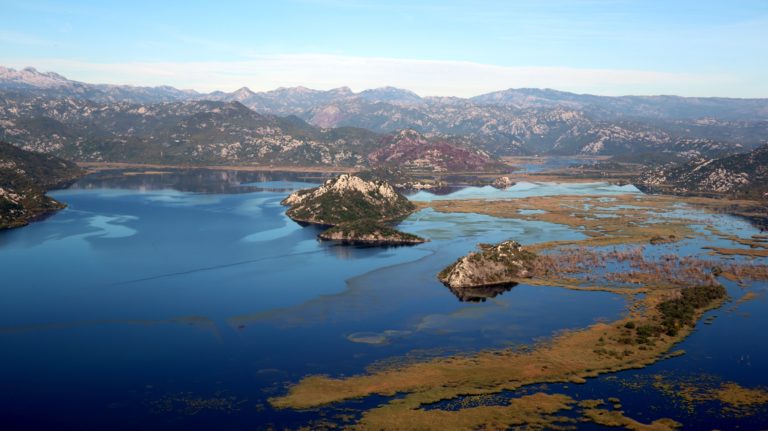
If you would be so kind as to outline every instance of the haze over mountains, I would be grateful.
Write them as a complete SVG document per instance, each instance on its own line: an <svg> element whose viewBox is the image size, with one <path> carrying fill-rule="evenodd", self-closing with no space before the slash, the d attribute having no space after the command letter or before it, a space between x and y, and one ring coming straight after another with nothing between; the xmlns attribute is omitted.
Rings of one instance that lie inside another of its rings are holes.
<svg viewBox="0 0 768 431"><path fill-rule="evenodd" d="M434 150L472 149L466 157L544 154L569 155L621 155L641 158L648 154L674 160L697 160L752 150L768 141L768 99L693 98L670 96L631 96L613 97L575 94L546 89L510 89L469 98L445 97L421 97L411 91L387 87L355 92L345 87L324 91L298 87L256 92L243 88L233 92L201 93L169 87L141 87L92 84L73 81L55 73L43 73L31 68L17 70L0 67L0 138L34 151L51 153L76 160L182 163L264 163L300 165L366 166L401 130L410 129L425 137L414 142L441 142ZM406 152L418 155L425 152L414 150L412 139Z"/></svg>

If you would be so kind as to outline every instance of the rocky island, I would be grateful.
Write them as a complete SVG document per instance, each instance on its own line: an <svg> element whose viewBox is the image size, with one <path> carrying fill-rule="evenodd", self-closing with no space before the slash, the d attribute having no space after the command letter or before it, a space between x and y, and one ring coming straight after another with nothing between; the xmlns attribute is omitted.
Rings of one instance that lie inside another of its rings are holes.
<svg viewBox="0 0 768 431"><path fill-rule="evenodd" d="M369 219L363 219L357 221L341 223L325 231L319 235L319 239L339 241L346 244L366 244L389 245L398 245L417 244L426 242L426 240L416 235L411 234L399 231L383 223L376 222Z"/></svg>
<svg viewBox="0 0 768 431"><path fill-rule="evenodd" d="M517 241L504 241L496 245L486 244L479 244L480 252L473 252L459 259L454 263L442 270L438 275L438 279L451 289L462 289L497 286L514 284L517 279L531 277L536 254L524 249Z"/></svg>
<svg viewBox="0 0 768 431"><path fill-rule="evenodd" d="M302 224L315 224L332 227L320 235L320 239L341 241L345 243L361 243L387 245L421 243L423 239L411 234L401 232L387 225L404 219L416 209L415 205L385 181L379 180L365 180L355 175L343 174L335 178L327 180L321 187L296 191L283 200L281 204L291 206L285 213L293 220Z"/></svg>
<svg viewBox="0 0 768 431"><path fill-rule="evenodd" d="M65 205L44 194L47 190L66 186L78 178L82 172L75 164L53 156L30 152L0 141L0 229L14 228L23 226L52 212L62 209Z"/></svg>
<svg viewBox="0 0 768 431"><path fill-rule="evenodd" d="M504 190L517 184L508 176L501 176L495 179L491 182L492 187L502 190Z"/></svg>

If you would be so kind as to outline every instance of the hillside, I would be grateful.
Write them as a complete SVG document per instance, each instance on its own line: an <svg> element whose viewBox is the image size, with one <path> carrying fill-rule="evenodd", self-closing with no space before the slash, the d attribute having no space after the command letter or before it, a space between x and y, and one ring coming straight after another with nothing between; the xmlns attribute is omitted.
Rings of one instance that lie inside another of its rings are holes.
<svg viewBox="0 0 768 431"><path fill-rule="evenodd" d="M76 165L53 156L34 153L22 150L9 144L0 141L0 229L22 226L51 212L61 209L64 205L45 195L46 191L53 188L64 187L80 176L82 172Z"/></svg>
<svg viewBox="0 0 768 431"><path fill-rule="evenodd" d="M386 166L409 170L440 172L470 172L503 170L508 167L498 161L493 159L485 152L465 146L454 145L441 138L428 138L413 130L407 129L383 138L380 148L368 155L368 162L372 167L377 168Z"/></svg>
<svg viewBox="0 0 768 431"><path fill-rule="evenodd" d="M666 154L692 160L718 157L751 150L765 143L768 132L768 99L691 98L672 96L631 96L613 97L577 94L547 89L510 89L469 98L447 97L422 97L408 90L386 87L355 92L346 87L324 90L296 87L257 92L244 87L232 92L200 93L168 87L140 87L91 84L74 81L52 72L42 73L30 68L19 71L0 67L0 139L30 148L80 160L99 161L147 161L167 163L249 163L356 166L366 164L367 156L378 148L378 134L389 135L407 129L450 143L464 142L492 156L519 155L625 155ZM246 107L259 114L247 114L240 106ZM194 120L207 127L190 127Z"/></svg>
<svg viewBox="0 0 768 431"><path fill-rule="evenodd" d="M0 90L11 90L22 91L28 94L49 98L75 98L104 103L124 102L131 103L154 103L186 100L198 97L199 93L192 90L180 90L170 86L146 87L122 85L92 84L70 80L65 77L54 72L39 72L35 68L29 67L19 70L0 66Z"/></svg>
<svg viewBox="0 0 768 431"><path fill-rule="evenodd" d="M366 155L373 150L379 139L378 135L361 129L351 128L323 129L312 126L297 117L281 117L259 114L236 102L189 101L144 105L125 103L104 104L80 99L47 99L0 92L0 138L26 149L52 154L73 160L95 162L144 162L174 164L246 164L251 163L305 166L310 165L358 166L366 164Z"/></svg>
<svg viewBox="0 0 768 431"><path fill-rule="evenodd" d="M710 194L733 195L743 197L768 199L768 144L747 153L712 159L704 159L684 164L668 165L649 170L641 174L637 181L640 186L652 191L670 191L674 193L689 194Z"/></svg>

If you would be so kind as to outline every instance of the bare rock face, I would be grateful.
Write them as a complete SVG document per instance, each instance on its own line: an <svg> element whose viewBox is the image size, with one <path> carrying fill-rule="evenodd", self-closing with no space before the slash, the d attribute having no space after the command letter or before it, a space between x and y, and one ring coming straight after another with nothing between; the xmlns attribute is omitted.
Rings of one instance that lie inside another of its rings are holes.
<svg viewBox="0 0 768 431"><path fill-rule="evenodd" d="M479 244L480 252L473 252L459 259L454 263L443 270L438 275L438 279L451 289L504 285L515 283L517 279L530 277L536 255L522 248L520 244L514 241L505 241L495 245Z"/></svg>
<svg viewBox="0 0 768 431"><path fill-rule="evenodd" d="M494 180L491 185L496 188L499 189L503 190L508 188L516 184L515 182L511 180L508 176L502 176L495 179Z"/></svg>
<svg viewBox="0 0 768 431"><path fill-rule="evenodd" d="M415 206L406 198L397 192L386 181L367 181L357 176L348 174L343 174L333 179L327 180L322 186L312 189L300 190L288 196L281 204L291 206L286 213L289 217L298 222L331 225L367 219L380 222L400 220L415 210Z"/></svg>

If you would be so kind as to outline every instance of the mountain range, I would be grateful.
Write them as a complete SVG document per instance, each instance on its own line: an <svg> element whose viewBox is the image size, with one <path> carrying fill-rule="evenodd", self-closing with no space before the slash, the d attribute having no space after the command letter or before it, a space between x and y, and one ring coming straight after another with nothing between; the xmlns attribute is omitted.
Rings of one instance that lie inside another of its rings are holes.
<svg viewBox="0 0 768 431"><path fill-rule="evenodd" d="M364 166L386 160L415 164L424 159L424 151L402 146L396 159L388 148L401 130L411 130L431 142L431 150L441 153L429 160L446 160L452 157L472 159L479 155L491 158L512 155L607 155L686 162L750 151L768 142L768 99L691 98L672 96L632 96L612 97L576 94L547 89L511 89L468 98L446 97L422 97L408 90L388 87L355 92L345 87L324 91L298 87L255 92L244 87L233 92L201 93L169 87L137 87L75 82L55 73L43 73L31 68L17 70L0 67L0 138L32 150L84 161L132 161L170 163L245 163L303 165Z"/></svg>

